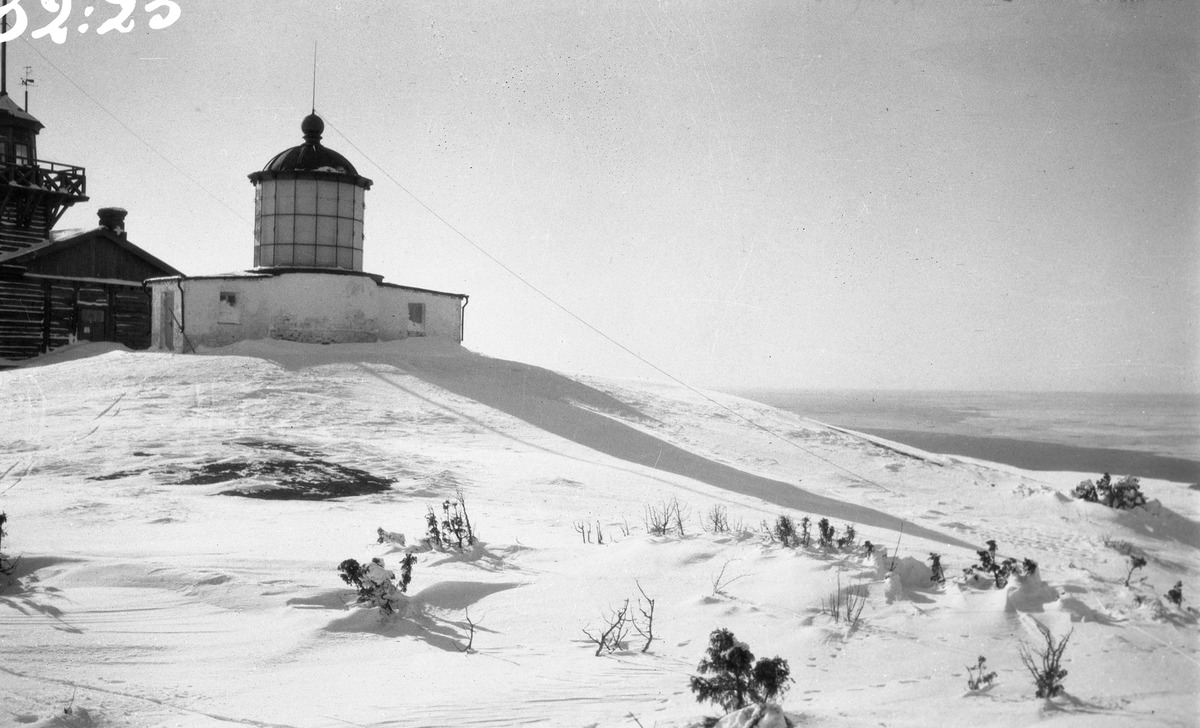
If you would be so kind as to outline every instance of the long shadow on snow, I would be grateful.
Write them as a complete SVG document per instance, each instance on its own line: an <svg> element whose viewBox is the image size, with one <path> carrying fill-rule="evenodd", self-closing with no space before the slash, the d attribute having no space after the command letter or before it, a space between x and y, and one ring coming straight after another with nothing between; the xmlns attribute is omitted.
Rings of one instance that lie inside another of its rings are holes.
<svg viewBox="0 0 1200 728"><path fill-rule="evenodd" d="M446 610L457 611L466 609L489 595L521 586L518 582L493 583L461 581L436 583L410 596L404 617L384 616L375 608L352 608L347 604L353 594L344 589L329 590L307 597L299 597L287 600L289 606L304 609L321 609L348 612L345 616L333 620L323 629L331 633L371 633L389 637L409 637L423 641L436 648L452 652L461 652L468 641L471 625L466 621L456 621L442 617L437 612ZM477 632L494 632L475 623L473 629Z"/></svg>
<svg viewBox="0 0 1200 728"><path fill-rule="evenodd" d="M420 367L421 361L408 359L396 363L402 370L443 389L501 411L561 437L619 459L693 479L729 491L758 498L788 508L874 527L909 533L914 536L957 547L975 549L976 545L914 524L866 506L856 505L812 493L792 484L755 475L713 461L670 444L599 413L578 406L561 398L571 392L573 399L587 401L577 394L591 388L547 369L513 362L479 364L486 357L470 356L439 358L436 371ZM614 400L619 406L613 414L642 416L627 405ZM594 402L614 398L598 393L589 398Z"/></svg>

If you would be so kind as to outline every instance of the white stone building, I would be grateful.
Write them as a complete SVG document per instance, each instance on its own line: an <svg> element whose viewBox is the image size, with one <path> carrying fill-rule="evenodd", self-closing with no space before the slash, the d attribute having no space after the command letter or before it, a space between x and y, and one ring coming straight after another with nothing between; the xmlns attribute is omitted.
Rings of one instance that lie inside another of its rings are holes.
<svg viewBox="0 0 1200 728"><path fill-rule="evenodd" d="M276 155L262 170L249 175L256 191L254 269L226 275L192 277L181 275L146 280L152 296L151 348L182 352L194 351L198 346L221 347L241 340L270 338L313 343L340 343L386 341L416 336L442 337L461 342L467 296L385 283L382 276L362 271L364 193L372 185L342 155L321 145L324 123L314 112L303 120L304 143Z"/></svg>

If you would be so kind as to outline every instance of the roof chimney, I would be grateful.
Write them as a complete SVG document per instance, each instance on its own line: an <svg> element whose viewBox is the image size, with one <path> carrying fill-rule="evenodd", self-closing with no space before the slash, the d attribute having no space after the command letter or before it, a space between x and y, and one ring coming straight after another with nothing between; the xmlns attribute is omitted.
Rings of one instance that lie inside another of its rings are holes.
<svg viewBox="0 0 1200 728"><path fill-rule="evenodd" d="M122 238L126 238L125 225L125 220L127 213L126 209L115 207L106 207L98 210L98 214L100 227L110 230L118 235Z"/></svg>

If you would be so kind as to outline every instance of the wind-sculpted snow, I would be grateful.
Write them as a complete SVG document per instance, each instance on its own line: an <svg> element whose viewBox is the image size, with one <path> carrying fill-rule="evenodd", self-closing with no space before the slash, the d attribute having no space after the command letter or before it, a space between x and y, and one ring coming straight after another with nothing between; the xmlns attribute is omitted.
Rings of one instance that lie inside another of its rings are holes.
<svg viewBox="0 0 1200 728"><path fill-rule="evenodd" d="M782 507L893 531L905 530L908 534L951 545L970 548L970 543L903 520L877 510L812 493L793 484L751 474L677 447L610 417L577 405L578 401L617 403L606 410L616 415L638 411L598 391L553 372L537 367L476 357L445 360L440 358L433 366L422 360L401 362L407 372L454 393L519 418L539 428L611 456L637 464L691 478L739 494L751 496Z"/></svg>
<svg viewBox="0 0 1200 728"><path fill-rule="evenodd" d="M1200 654L1194 596L1200 580L1194 491L1173 483L1143 480L1150 507L1122 513L1065 496L1087 473L1050 474L896 448L747 400L656 383L572 377L427 340L336 347L254 341L192 357L79 345L30 367L0 372L0 506L7 515L2 551L19 562L0 587L0 725L158 728L517 725L691 728L716 709L696 702L688 687L714 628L727 627L756 652L786 658L795 681L772 720L808 726L1051 725L1110 728L1194 725ZM357 591L338 576L341 561L381 559L393 570L410 551L417 557L399 615L356 605ZM363 472L378 480L370 492L318 500L213 497L232 488L280 490L305 462L319 481ZM1066 697L1036 701L1017 646L1041 640L1040 624L1059 638L1074 630L1064 660ZM784 515L856 526L853 546L785 546L768 531ZM602 658L584 635L624 606L641 620L653 598L655 639L646 653L636 632ZM463 549L428 544L427 516L462 497L478 540ZM1037 574L967 581L962 572L993 539L997 559L1036 560ZM683 528L649 534L647 508L678 503ZM858 622L834 622L823 605L852 596L866 600ZM984 656L997 677L986 691L968 691L966 667ZM730 531L703 529L712 512L725 514ZM936 551L947 582L933 582L929 556ZM1165 596L1182 581L1182 606ZM1147 563L1130 577L1130 553Z"/></svg>

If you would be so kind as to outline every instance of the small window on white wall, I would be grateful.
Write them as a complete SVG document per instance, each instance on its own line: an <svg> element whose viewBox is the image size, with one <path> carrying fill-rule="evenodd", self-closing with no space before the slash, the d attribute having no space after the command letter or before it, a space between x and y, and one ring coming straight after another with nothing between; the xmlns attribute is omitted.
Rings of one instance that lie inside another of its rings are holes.
<svg viewBox="0 0 1200 728"><path fill-rule="evenodd" d="M408 306L409 316L409 320L416 325L423 326L425 322L425 303L409 303Z"/></svg>
<svg viewBox="0 0 1200 728"><path fill-rule="evenodd" d="M222 291L219 295L218 323L231 324L240 324L241 320L241 308L239 304L239 294L236 292L228 292Z"/></svg>

